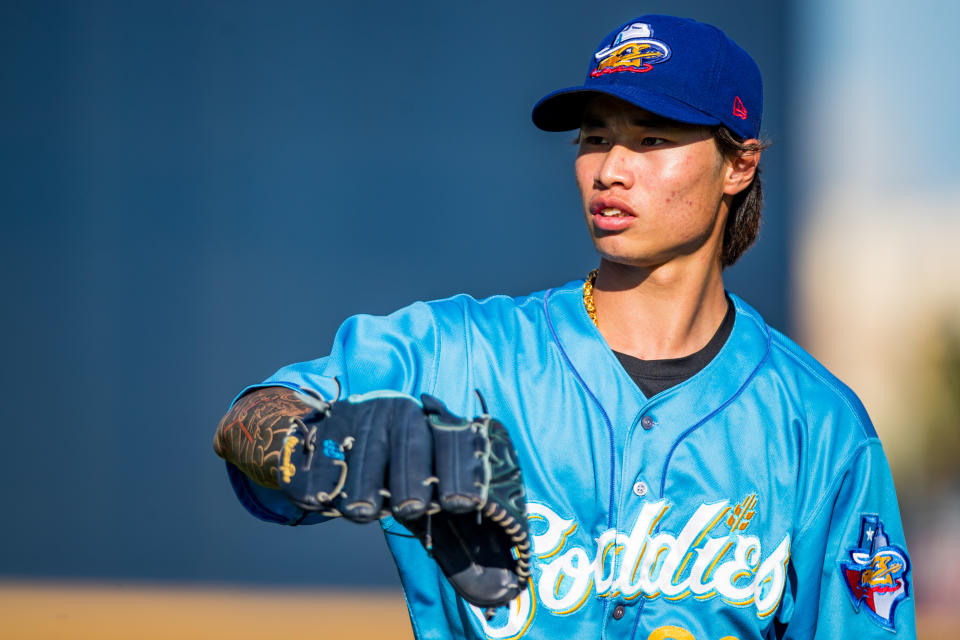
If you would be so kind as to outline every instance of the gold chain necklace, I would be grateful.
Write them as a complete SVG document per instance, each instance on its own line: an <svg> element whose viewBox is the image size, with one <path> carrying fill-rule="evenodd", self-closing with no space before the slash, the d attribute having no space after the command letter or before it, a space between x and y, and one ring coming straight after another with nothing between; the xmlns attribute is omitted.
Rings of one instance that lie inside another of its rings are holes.
<svg viewBox="0 0 960 640"><path fill-rule="evenodd" d="M599 327L598 322L596 309L593 297L593 291L598 272L598 269L595 269L590 272L585 280L583 287L583 302L588 315L596 327Z"/></svg>

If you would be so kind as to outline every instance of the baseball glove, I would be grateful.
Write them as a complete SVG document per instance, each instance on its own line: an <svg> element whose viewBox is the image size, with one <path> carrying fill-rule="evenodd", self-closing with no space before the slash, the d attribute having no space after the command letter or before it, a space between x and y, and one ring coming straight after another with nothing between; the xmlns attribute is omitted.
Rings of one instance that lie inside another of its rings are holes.
<svg viewBox="0 0 960 640"><path fill-rule="evenodd" d="M408 395L392 392L376 392L329 403L306 393L302 397L315 411L304 418L293 418L283 443L282 459L277 471L277 481L287 498L301 508L362 523L391 515L404 524L432 555L456 591L471 604L487 608L505 605L520 594L530 573L530 547L521 474L514 448L504 426L487 414L467 421L450 413L441 401L424 393L420 402Z"/></svg>

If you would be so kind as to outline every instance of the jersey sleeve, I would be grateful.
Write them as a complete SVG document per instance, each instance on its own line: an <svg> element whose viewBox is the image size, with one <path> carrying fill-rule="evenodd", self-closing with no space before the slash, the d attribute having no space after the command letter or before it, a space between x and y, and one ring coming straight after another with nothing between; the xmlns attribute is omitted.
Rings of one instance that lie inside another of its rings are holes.
<svg viewBox="0 0 960 640"><path fill-rule="evenodd" d="M273 386L281 386L293 389L309 388L331 401L351 395L384 389L403 392L416 397L423 393L431 393L435 384L439 339L432 310L426 303L419 302L386 316L357 315L349 318L339 328L329 355L324 357L283 367L264 381L245 388L234 400L255 389ZM311 524L330 519L313 512L306 512L288 501L279 490L266 488L252 481L231 463L227 462L228 477L239 501L254 516L265 521L290 525Z"/></svg>
<svg viewBox="0 0 960 640"><path fill-rule="evenodd" d="M891 473L879 440L874 437L864 440L840 465L810 518L797 529L791 562L796 581L785 612L789 617L784 638L822 639L845 638L869 639L916 638L911 568Z"/></svg>

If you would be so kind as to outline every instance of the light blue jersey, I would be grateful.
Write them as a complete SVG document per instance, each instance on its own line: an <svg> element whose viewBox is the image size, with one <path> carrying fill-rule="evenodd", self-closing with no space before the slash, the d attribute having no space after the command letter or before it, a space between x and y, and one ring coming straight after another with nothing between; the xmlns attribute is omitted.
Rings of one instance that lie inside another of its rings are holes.
<svg viewBox="0 0 960 640"><path fill-rule="evenodd" d="M381 389L437 395L457 415L481 414L474 388L480 390L490 410L509 429L523 472L535 559L527 591L488 621L480 610L459 599L417 539L391 534L407 531L390 517L381 521L396 560L417 638L555 639L560 638L634 638L638 640L744 640L756 638L915 638L910 566L891 475L877 435L856 396L794 343L767 326L757 312L733 295L736 317L732 333L718 355L695 376L649 399L642 394L584 311L581 279L558 288L521 298L495 297L479 301L464 295L410 306L385 317L355 316L342 324L329 357L285 367L259 386L311 387L330 399ZM230 466L234 487L246 507L259 518L293 524L323 520L299 511L276 492L255 485Z"/></svg>

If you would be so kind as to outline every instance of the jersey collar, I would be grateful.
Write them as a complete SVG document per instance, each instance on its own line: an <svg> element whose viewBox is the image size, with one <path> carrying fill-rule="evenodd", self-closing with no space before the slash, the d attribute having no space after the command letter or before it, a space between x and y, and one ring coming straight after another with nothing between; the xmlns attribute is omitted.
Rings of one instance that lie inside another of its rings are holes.
<svg viewBox="0 0 960 640"><path fill-rule="evenodd" d="M693 416L708 416L722 408L743 390L769 352L770 331L760 314L737 296L729 294L737 312L733 329L725 344L711 362L691 378L648 399L642 393L624 370L584 308L582 294L583 280L576 280L546 292L544 304L552 336L575 375L599 402L615 424L635 421L640 413L646 411L654 414L658 422L690 427Z"/></svg>

